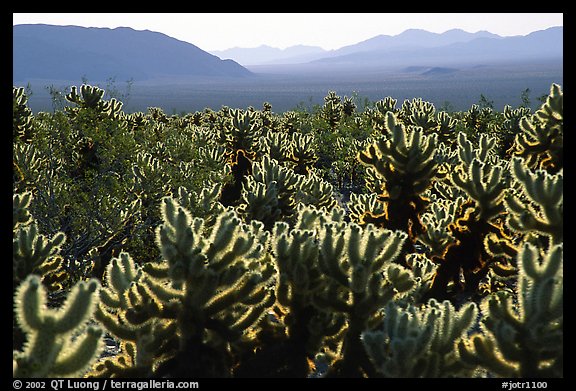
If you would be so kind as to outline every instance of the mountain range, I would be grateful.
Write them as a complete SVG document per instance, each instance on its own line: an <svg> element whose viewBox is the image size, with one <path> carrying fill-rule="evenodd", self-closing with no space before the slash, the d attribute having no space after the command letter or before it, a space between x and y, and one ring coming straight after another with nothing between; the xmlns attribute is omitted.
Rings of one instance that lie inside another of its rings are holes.
<svg viewBox="0 0 576 391"><path fill-rule="evenodd" d="M111 77L139 80L158 80L169 78L173 80L207 80L211 78L250 78L256 74L292 74L309 72L328 75L345 72L349 73L382 69L421 70L423 75L447 75L462 66L472 67L516 62L563 61L563 27L553 27L521 36L504 37L485 31L473 33L455 29L440 34L417 29L409 29L395 36L379 35L359 43L328 51L319 47L298 45L283 50L264 45L256 48L236 48L209 53L190 43L178 40L161 33L124 27L114 28L89 28L74 26L37 25L13 25L13 81L24 81L32 79L77 80L85 76L90 80L105 80Z"/></svg>
<svg viewBox="0 0 576 391"><path fill-rule="evenodd" d="M125 79L144 80L171 77L187 78L194 77L243 77L250 76L251 72L232 60L222 60L190 43L178 40L161 33L147 30L140 31L125 27L111 29L73 26L59 26L39 24L13 25L13 80L44 79L69 80L78 80L84 76L91 80L105 80L111 77Z"/></svg>
<svg viewBox="0 0 576 391"><path fill-rule="evenodd" d="M458 29L449 30L443 33L435 33L417 29L409 29L395 36L379 35L361 42L334 50L324 50L318 47L307 47L307 53L301 53L302 46L289 47L283 50L262 46L255 48L234 48L223 51L212 51L220 57L232 59L251 69L265 71L274 68L266 67L255 68L250 66L271 65L299 64L309 69L329 66L341 68L346 66L353 67L385 67L398 66L405 67L425 64L431 66L468 65L516 61L560 59L563 55L563 27L552 27L545 30L536 31L524 36L503 37L486 31L471 33Z"/></svg>

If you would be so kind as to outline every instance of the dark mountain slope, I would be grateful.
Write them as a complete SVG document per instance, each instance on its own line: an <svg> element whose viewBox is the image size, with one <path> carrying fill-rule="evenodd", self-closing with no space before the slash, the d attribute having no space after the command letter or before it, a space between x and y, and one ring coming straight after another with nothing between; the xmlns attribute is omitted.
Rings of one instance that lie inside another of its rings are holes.
<svg viewBox="0 0 576 391"><path fill-rule="evenodd" d="M139 31L128 28L89 28L74 26L57 26L37 24L38 25L13 25L13 80L24 80L37 78L50 79L76 80L85 75L90 80L104 80L110 77L129 78L140 80L168 77L239 77L248 76L252 73L232 60L223 60L202 50L196 46L170 37L164 34L147 30Z"/></svg>

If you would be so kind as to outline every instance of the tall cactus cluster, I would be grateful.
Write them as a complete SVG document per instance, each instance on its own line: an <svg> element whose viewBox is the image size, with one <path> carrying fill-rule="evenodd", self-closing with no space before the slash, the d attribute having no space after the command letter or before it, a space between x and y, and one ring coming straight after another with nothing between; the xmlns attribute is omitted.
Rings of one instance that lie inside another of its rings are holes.
<svg viewBox="0 0 576 391"><path fill-rule="evenodd" d="M539 110L506 106L502 113L476 104L464 112L437 111L433 104L417 98L401 103L388 96L359 110L355 96L342 98L330 90L323 104L309 111L297 109L278 115L266 101L261 110L224 107L180 115L167 115L160 107L150 107L147 112L123 113L121 101L105 98L105 91L96 86L71 87L65 111L31 113L24 88L14 87L13 214L13 377L181 378L186 377L366 377L389 378L474 377L532 378L563 377L563 110L562 87L554 84ZM119 348L112 353L104 348L112 343Z"/></svg>

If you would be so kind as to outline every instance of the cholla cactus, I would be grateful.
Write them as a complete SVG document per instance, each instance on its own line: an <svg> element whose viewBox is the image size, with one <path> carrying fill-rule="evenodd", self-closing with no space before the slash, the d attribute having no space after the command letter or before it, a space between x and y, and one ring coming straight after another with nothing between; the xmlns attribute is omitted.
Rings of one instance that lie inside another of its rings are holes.
<svg viewBox="0 0 576 391"><path fill-rule="evenodd" d="M161 315L162 303L172 299L178 299L178 292L167 287L163 287L144 273L141 266L137 265L128 253L122 252L119 256L112 259L106 268L105 279L106 283L100 294L101 299L95 314L96 319L113 335L121 340L122 353L115 357L103 359L94 365L89 375L98 377L117 376L143 377L153 373L155 363L159 356L158 351L168 343L176 330L173 322L152 317ZM159 293L162 300L157 298Z"/></svg>
<svg viewBox="0 0 576 391"><path fill-rule="evenodd" d="M224 211L224 207L218 200L223 185L219 183L214 183L214 184L204 187L200 193L189 191L183 187L179 187L176 192L176 199L180 205L191 212L195 216L205 219L205 223L211 226L215 220L215 217Z"/></svg>
<svg viewBox="0 0 576 391"><path fill-rule="evenodd" d="M30 377L34 378L55 377L77 377L83 374L86 369L99 354L103 345L101 337L103 332L98 328L91 326L85 328L85 324L91 316L98 301L98 290L100 285L97 280L77 283L69 294L66 302L61 309L46 309L46 293L38 276L30 275L18 288L15 297L16 320L21 328L27 333L28 341L22 351L14 351L13 356L13 377Z"/></svg>
<svg viewBox="0 0 576 391"><path fill-rule="evenodd" d="M363 221L363 217L369 215L367 212L373 215L379 215L385 212L384 204L378 201L378 196L376 193L366 194L359 194L351 193L349 202L347 204L351 221L361 225L367 224Z"/></svg>
<svg viewBox="0 0 576 391"><path fill-rule="evenodd" d="M318 265L319 245L317 238L318 233L317 229L330 222L339 222L338 218L333 219L327 212L311 207L300 206L295 228L291 230L287 223L279 222L274 226L271 249L279 272L277 283L277 313L285 328L284 334L269 348L281 357L282 364L277 366L283 371L278 375L306 377L312 372L311 361L323 348L327 340L338 339L345 326L345 318L342 314L323 311L315 305L313 300L316 292L323 288L323 275Z"/></svg>
<svg viewBox="0 0 576 391"><path fill-rule="evenodd" d="M514 177L521 185L521 194L509 193L505 200L506 205L510 212L507 221L512 230L523 232L535 232L549 237L552 243L556 244L563 241L563 170L553 176L542 170L532 171L525 167L523 159L513 158L511 162Z"/></svg>
<svg viewBox="0 0 576 391"><path fill-rule="evenodd" d="M524 158L529 168L534 169L544 169L552 173L558 172L563 166L563 93L560 86L553 83L546 101L534 115L530 117L526 116L521 119L519 124L523 133L517 135L515 141L515 154Z"/></svg>
<svg viewBox="0 0 576 391"><path fill-rule="evenodd" d="M329 91L327 96L323 98L325 102L322 107L321 116L328 124L331 130L335 131L342 118L343 112L343 108L342 104L341 99L334 91Z"/></svg>
<svg viewBox="0 0 576 391"><path fill-rule="evenodd" d="M34 127L33 126L33 118L32 112L27 105L28 98L23 87L17 88L13 86L13 140L21 140L25 142L29 142L32 140Z"/></svg>
<svg viewBox="0 0 576 391"><path fill-rule="evenodd" d="M346 315L348 327L342 343L341 358L336 361L330 372L332 376L360 376L370 372L370 366L360 341L360 335L363 331L372 329L380 319L379 309L395 297L411 290L415 284L410 271L393 262L398 255L407 236L404 232L378 229L370 224L363 228L353 223L345 225L330 223L323 225L319 233L319 247L318 268L326 277L325 288L318 291L314 298L315 305L327 312L337 312Z"/></svg>
<svg viewBox="0 0 576 391"><path fill-rule="evenodd" d="M335 207L337 203L333 186L321 178L314 174L310 174L301 181L296 196L297 202L307 205L313 205L319 208L325 208L330 209Z"/></svg>
<svg viewBox="0 0 576 391"><path fill-rule="evenodd" d="M374 108L369 108L365 110L365 113L368 117L370 121L372 127L375 131L376 134L383 135L387 134L386 127L385 128L386 117L388 112L396 113L399 111L396 107L397 100L391 97L387 97L378 101L374 103Z"/></svg>
<svg viewBox="0 0 576 391"><path fill-rule="evenodd" d="M105 91L96 86L92 86L85 84L80 87L80 94L78 94L76 86L72 86L69 94L64 98L68 101L77 105L73 108L67 107L65 109L70 115L75 116L79 113L80 110L89 110L99 117L104 118L118 119L123 115L121 111L122 103L113 98L109 101L102 100Z"/></svg>
<svg viewBox="0 0 576 391"><path fill-rule="evenodd" d="M238 354L253 345L258 326L266 311L275 302L275 295L269 286L275 270L264 250L268 237L260 223L243 224L232 209L220 213L212 227L205 227L203 219L194 218L171 197L162 200L163 224L157 228L157 243L164 259L158 263L148 263L138 268L126 253L109 265L110 286L104 291L99 318L110 332L131 342L125 346L128 354L120 361L109 360L95 368L96 375L115 374L157 376L232 376L232 354Z"/></svg>
<svg viewBox="0 0 576 391"><path fill-rule="evenodd" d="M318 159L318 157L315 152L314 141L314 137L310 134L303 135L297 132L292 134L292 144L290 160L294 165L294 172L303 175L307 175L311 172L312 166Z"/></svg>
<svg viewBox="0 0 576 391"><path fill-rule="evenodd" d="M252 179L247 179L243 187L243 202L241 206L241 212L245 213L250 210L251 216L266 216L266 213L270 213L272 218L274 216L286 219L290 218L296 210L296 201L295 197L298 190L301 186L304 177L294 173L291 169L281 166L276 161L265 156L261 161L252 165ZM269 212L261 211L255 211L261 206ZM275 196L276 200L272 200L271 196ZM276 220L267 219L271 223ZM274 205L274 210L268 208ZM280 213L274 212L277 208ZM260 186L255 184L260 182ZM269 224L266 227L271 228Z"/></svg>
<svg viewBox="0 0 576 391"><path fill-rule="evenodd" d="M367 150L358 154L358 159L362 164L374 168L377 175L384 179L384 187L379 198L386 206L385 214L379 215L370 215L364 216L364 221L374 223L389 229L398 229L409 233L410 243L413 243L417 235L423 231L419 216L426 206L426 200L420 195L430 186L435 174L437 165L434 159L434 153L437 140L437 135L423 136L421 128L410 126L407 130L402 123L398 122L394 114L387 112L386 127L392 137L388 140L381 139L369 146Z"/></svg>
<svg viewBox="0 0 576 391"><path fill-rule="evenodd" d="M552 246L546 254L541 255L539 249L528 243L524 243L518 257L519 274L517 288L517 301L508 293L503 291L486 298L482 307L483 316L482 327L483 333L473 335L469 340L460 342L459 349L462 360L471 365L481 365L497 376L506 377L536 378L541 377L563 377L563 244Z"/></svg>
<svg viewBox="0 0 576 391"><path fill-rule="evenodd" d="M521 120L529 115L531 110L525 107L521 107L514 109L509 105L505 105L503 112L504 120L500 128L497 133L499 137L500 150L507 153L513 152L512 148L516 136L522 132L520 125Z"/></svg>
<svg viewBox="0 0 576 391"><path fill-rule="evenodd" d="M406 123L423 128L423 133L427 134L431 133L433 129L437 128L438 124L435 114L435 108L432 103L423 101L423 100L419 98L417 99L413 99L412 102L406 101L405 102L399 115L402 118L406 118Z"/></svg>
<svg viewBox="0 0 576 391"><path fill-rule="evenodd" d="M56 233L53 237L48 238L38 232L38 228L36 223L28 211L32 198L31 192L26 193L13 195L13 283L14 287L18 286L27 276L33 273L39 274L45 278L46 282L50 281L49 285L52 291L61 288L60 284L66 277L61 268L62 258L58 255L66 238L63 232Z"/></svg>
<svg viewBox="0 0 576 391"><path fill-rule="evenodd" d="M476 291L480 281L488 272L491 265L498 260L484 245L486 238L490 236L491 241L504 241L510 245L511 238L505 230L501 220L505 209L504 202L505 192L508 187L508 183L504 168L490 153L495 144L493 139L489 139L483 135L480 138L480 148L475 150L462 132L458 137L459 149L459 155L461 163L451 175L451 179L454 185L467 193L468 199L461 203L455 215L454 222L448 225L451 235L455 240L446 247L442 255L432 257L439 265L433 285L429 292L429 297L446 298L448 283L453 282L456 289L462 289L472 292ZM464 276L464 285L461 284L460 278L461 272Z"/></svg>
<svg viewBox="0 0 576 391"><path fill-rule="evenodd" d="M247 154L251 156L255 151L254 148L261 132L261 124L257 121L255 112L247 110L243 111L239 109L231 109L229 115L229 122L224 129L224 135L227 146L230 152L233 153L238 150L242 150Z"/></svg>
<svg viewBox="0 0 576 391"><path fill-rule="evenodd" d="M454 130L458 122L457 120L451 117L447 112L441 111L436 114L436 126L433 131L438 134L439 140L443 143L449 143L455 139L455 132Z"/></svg>
<svg viewBox="0 0 576 391"><path fill-rule="evenodd" d="M287 223L276 223L272 238L272 251L278 264L279 276L277 289L281 318L287 329L287 338L284 343L293 358L285 365L298 365L293 370L301 374L309 369L305 360L310 359L318 352L333 364L329 376L359 376L363 373L371 371L371 365L360 341L360 332L374 328L381 319L380 308L393 299L410 291L414 284L410 271L392 262L399 254L406 236L403 232L378 229L371 224L363 228L355 224L344 222L342 211L335 208L330 213L326 210L303 205L299 209L298 218L292 230Z"/></svg>
<svg viewBox="0 0 576 391"><path fill-rule="evenodd" d="M273 159L281 163L285 162L290 160L290 152L292 145L292 141L288 133L280 132L273 132L269 131L266 136L261 138L261 147L263 150L263 155L268 156Z"/></svg>
<svg viewBox="0 0 576 391"><path fill-rule="evenodd" d="M459 377L470 376L471 370L460 361L457 351L457 345L467 334L474 324L477 313L477 309L475 303L468 303L457 311L448 300L440 303L433 299L420 308L410 304L405 308L397 302L390 302L384 309L383 325L381 330L362 332L362 341L377 371L385 377L395 378L402 377L418 378Z"/></svg>
<svg viewBox="0 0 576 391"><path fill-rule="evenodd" d="M418 237L418 241L427 246L431 254L435 255L439 255L443 254L447 246L455 241L455 239L449 229L449 225L454 223L454 218L459 207L464 201L463 197L459 197L454 201L447 199L437 198L431 202L429 211L422 214L422 222L425 228L424 233Z"/></svg>

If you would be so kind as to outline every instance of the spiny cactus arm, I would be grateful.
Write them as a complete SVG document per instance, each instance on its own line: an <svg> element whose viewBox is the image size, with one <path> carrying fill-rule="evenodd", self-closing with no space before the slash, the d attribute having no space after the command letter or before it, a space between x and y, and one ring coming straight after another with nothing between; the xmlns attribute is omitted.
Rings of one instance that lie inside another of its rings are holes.
<svg viewBox="0 0 576 391"><path fill-rule="evenodd" d="M540 108L535 114L538 119L545 123L550 127L559 126L561 129L563 125L563 92L560 85L553 83L551 87L550 92L546 100Z"/></svg>
<svg viewBox="0 0 576 391"><path fill-rule="evenodd" d="M311 204L320 208L324 207L328 209L331 209L337 206L337 202L334 196L334 190L332 185L314 174L310 174L307 178L302 181L296 194L297 201L309 205Z"/></svg>
<svg viewBox="0 0 576 391"><path fill-rule="evenodd" d="M362 220L362 217L365 213L369 212L374 215L379 215L385 212L383 203L377 201L377 193L365 194L360 194L350 193L350 199L347 204L347 207L349 212L350 220L358 224L363 225L365 224Z"/></svg>
<svg viewBox="0 0 576 391"><path fill-rule="evenodd" d="M13 194L13 231L15 231L18 226L25 226L29 224L33 220L31 215L28 210L30 206L32 199L32 192L25 192L20 194Z"/></svg>
<svg viewBox="0 0 576 391"><path fill-rule="evenodd" d="M27 276L32 273L41 273L46 276L57 271L62 264L63 258L57 255L67 237L61 232L56 233L52 238L47 238L39 233L35 222L26 226L18 226L14 232L13 245L13 280L17 285Z"/></svg>
<svg viewBox="0 0 576 391"><path fill-rule="evenodd" d="M469 369L459 362L456 352L457 342L469 331L476 315L476 306L470 303L458 311L447 301L440 303L432 298L426 305L418 307L409 304L407 308L395 301L391 301L386 305L381 330L367 331L362 334L362 341L367 352L377 371L388 377L438 377L463 376Z"/></svg>
<svg viewBox="0 0 576 391"><path fill-rule="evenodd" d="M480 210L480 216L486 221L488 221L504 211L504 206L503 201L506 194L507 182L503 175L504 171L502 167L498 165L490 166L473 157L466 173L462 170L457 170L452 173L451 178L454 185L465 191L477 204Z"/></svg>
<svg viewBox="0 0 576 391"><path fill-rule="evenodd" d="M539 250L533 245L525 243L518 254L519 279L517 287L517 305L507 293L501 292L486 299L484 305L485 316L482 324L485 331L483 335L475 335L471 340L461 344L460 349L461 356L465 360L478 363L494 370L498 376L515 377L562 376L563 348L563 277L562 267L563 245L554 245L541 260Z"/></svg>
<svg viewBox="0 0 576 391"><path fill-rule="evenodd" d="M186 280L188 276L196 273L205 268L206 256L200 252L205 240L201 234L203 220L198 218L192 218L188 211L180 206L177 201L170 197L164 197L161 203L161 213L165 224L157 228L157 243L164 258L168 261L169 271L169 277L175 282L181 282Z"/></svg>
<svg viewBox="0 0 576 391"><path fill-rule="evenodd" d="M563 172L551 175L542 170L532 171L525 167L523 160L519 158L512 158L512 169L514 177L522 186L522 191L539 210L528 204L512 193L505 200L507 206L511 212L508 222L513 229L524 232L535 231L550 236L555 243L560 243L563 239Z"/></svg>
<svg viewBox="0 0 576 391"><path fill-rule="evenodd" d="M498 350L495 341L491 338L486 338L476 334L468 340L462 340L458 342L458 348L459 356L465 365L472 367L481 367L488 370L493 374L497 374L501 377L513 377L516 372L516 367L504 359Z"/></svg>
<svg viewBox="0 0 576 391"><path fill-rule="evenodd" d="M128 341L136 341L140 330L144 327L142 324L136 325L126 320L127 313L132 310L141 302L140 297L136 296L138 282L142 280L143 276L141 268L137 265L127 252L121 252L118 257L114 257L106 267L106 286L100 290L100 302L96 310L95 315L96 319L112 334L121 339Z"/></svg>
<svg viewBox="0 0 576 391"><path fill-rule="evenodd" d="M302 134L297 132L292 134L292 142L291 159L299 166L303 168L310 165L314 163L318 158L315 152L315 142L313 134ZM298 172L301 174L305 174L308 172Z"/></svg>
<svg viewBox="0 0 576 391"><path fill-rule="evenodd" d="M102 333L101 329L89 326L85 335L80 337L72 344L66 348L63 349L63 353L54 364L51 372L54 377L76 375L80 374L86 369L87 365L86 357L94 357L94 352L100 351L103 346ZM91 358L88 362L92 361Z"/></svg>
<svg viewBox="0 0 576 391"><path fill-rule="evenodd" d="M278 187L275 181L267 185L263 183L255 181L252 176L248 176L242 186L242 202L238 209L239 213L246 217L247 221L257 220L263 222L269 227L281 217L282 212L278 206Z"/></svg>
<svg viewBox="0 0 576 391"><path fill-rule="evenodd" d="M313 231L297 230L299 229L289 230L288 224L283 222L275 224L273 235L273 246L272 248L278 268L280 277L278 298L286 305L292 300L293 295L297 294L301 296L309 295L318 287L317 283L318 273L316 264L318 255L318 245L316 244Z"/></svg>
<svg viewBox="0 0 576 391"><path fill-rule="evenodd" d="M340 231L332 224L325 224L324 228L320 234L320 252L318 260L321 271L329 275L333 279L343 286L348 286L348 277L342 269L343 265L338 261L343 258L343 254L345 243L344 232Z"/></svg>
<svg viewBox="0 0 576 391"><path fill-rule="evenodd" d="M252 301L254 301L254 298L259 298L258 302L250 303L251 307L240 316L229 328L234 332L248 334L250 329L258 323L265 315L267 310L273 306L276 300L276 297L272 289L267 288L259 290L264 293L258 296L254 295Z"/></svg>
<svg viewBox="0 0 576 391"><path fill-rule="evenodd" d="M545 256L540 265L539 263L540 253L533 245L525 244L521 250L519 257L520 277L518 285L519 295L519 304L523 310L522 316L525 322L534 323L550 322L554 322L563 317L563 295L562 291L563 287L563 244L553 246Z"/></svg>
<svg viewBox="0 0 576 391"><path fill-rule="evenodd" d="M563 166L563 94L559 85L553 84L546 101L536 113L530 117L527 116L521 119L519 123L520 129L524 132L517 134L515 141L515 154L524 157L528 166L533 169L539 168L544 169L550 172L558 172Z"/></svg>
<svg viewBox="0 0 576 391"><path fill-rule="evenodd" d="M102 346L100 338L101 331L94 329L89 329L88 336L72 343L72 337L86 322L91 315L97 303L97 291L99 287L98 281L80 282L75 285L62 309L54 310L46 308L46 293L38 276L30 275L17 289L14 300L16 319L21 328L28 334L28 342L22 352L14 352L14 365L13 377L20 377L75 376L89 365L94 360Z"/></svg>

